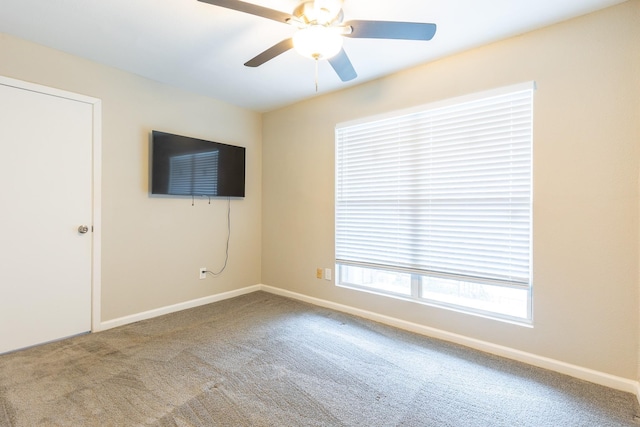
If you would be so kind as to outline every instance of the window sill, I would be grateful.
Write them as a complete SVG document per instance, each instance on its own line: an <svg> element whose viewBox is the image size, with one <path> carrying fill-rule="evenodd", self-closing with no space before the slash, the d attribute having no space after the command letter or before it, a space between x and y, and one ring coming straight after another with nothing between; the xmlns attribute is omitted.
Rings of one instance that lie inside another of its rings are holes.
<svg viewBox="0 0 640 427"><path fill-rule="evenodd" d="M383 291L354 284L336 282L336 286L341 288L364 292L378 296L400 300L418 304L424 306L451 311L462 314L501 322L523 327L530 328L534 328L532 319L519 318L497 314L471 308L430 300L420 298L416 298L411 296Z"/></svg>

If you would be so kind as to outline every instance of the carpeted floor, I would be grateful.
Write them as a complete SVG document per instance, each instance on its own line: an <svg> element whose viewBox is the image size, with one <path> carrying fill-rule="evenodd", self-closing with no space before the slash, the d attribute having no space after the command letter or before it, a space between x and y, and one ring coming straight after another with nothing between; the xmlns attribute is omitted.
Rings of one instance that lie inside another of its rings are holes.
<svg viewBox="0 0 640 427"><path fill-rule="evenodd" d="M572 378L350 316L262 292L255 293L99 333L82 336L0 356L0 426L423 426L556 426L637 426L632 419L638 409L635 396Z"/></svg>

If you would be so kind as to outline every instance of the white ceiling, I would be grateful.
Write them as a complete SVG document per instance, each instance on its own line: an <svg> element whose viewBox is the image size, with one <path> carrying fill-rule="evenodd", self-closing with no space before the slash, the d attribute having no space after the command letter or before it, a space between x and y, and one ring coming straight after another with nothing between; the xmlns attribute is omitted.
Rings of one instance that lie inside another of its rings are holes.
<svg viewBox="0 0 640 427"><path fill-rule="evenodd" d="M289 25L192 0L0 0L0 32L6 33L174 86L258 111L266 111L315 96L315 61L299 56L293 49L256 68L242 66L245 62L274 44L292 35L295 29ZM481 45L516 35L625 1L620 0L344 0L345 21L352 19L433 22L439 27L432 41L345 39L344 46L358 74L358 78L348 83L342 83L326 60L319 63L319 94L337 90ZM250 0L254 4L291 13L299 0Z"/></svg>

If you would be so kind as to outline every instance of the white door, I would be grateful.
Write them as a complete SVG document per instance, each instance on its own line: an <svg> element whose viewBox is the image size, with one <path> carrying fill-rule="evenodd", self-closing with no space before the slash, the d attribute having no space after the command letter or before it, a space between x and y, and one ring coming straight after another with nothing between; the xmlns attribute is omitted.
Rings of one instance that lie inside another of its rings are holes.
<svg viewBox="0 0 640 427"><path fill-rule="evenodd" d="M91 327L91 291L92 147L93 133L92 104L4 84L0 80L0 353L30 346L90 331ZM78 232L78 226L86 225L89 229L87 233Z"/></svg>

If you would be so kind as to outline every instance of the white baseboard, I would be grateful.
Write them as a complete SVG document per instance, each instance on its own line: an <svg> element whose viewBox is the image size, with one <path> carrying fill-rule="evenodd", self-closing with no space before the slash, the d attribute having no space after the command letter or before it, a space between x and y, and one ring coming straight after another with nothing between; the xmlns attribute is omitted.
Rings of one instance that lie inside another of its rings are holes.
<svg viewBox="0 0 640 427"><path fill-rule="evenodd" d="M412 332L454 343L560 373L618 390L634 394L640 403L640 382L612 375L507 347L422 325L337 303L262 284L258 284L240 289L185 302L111 320L100 323L99 328L93 332L101 331L167 314L216 302L261 290L267 292L357 316Z"/></svg>
<svg viewBox="0 0 640 427"><path fill-rule="evenodd" d="M261 285L261 290L278 295L283 296L354 315L412 332L454 343L535 366L550 370L611 388L634 394L640 403L640 382L616 376L526 352L449 332L352 307L265 285Z"/></svg>
<svg viewBox="0 0 640 427"><path fill-rule="evenodd" d="M99 332L139 321L148 319L180 311L232 298L257 291L262 290L262 285L255 285L240 289L222 293L180 303L127 316L122 317L100 323L98 328L93 330L93 332Z"/></svg>

